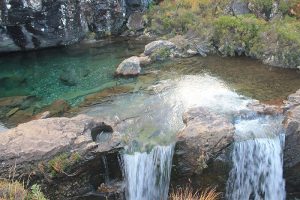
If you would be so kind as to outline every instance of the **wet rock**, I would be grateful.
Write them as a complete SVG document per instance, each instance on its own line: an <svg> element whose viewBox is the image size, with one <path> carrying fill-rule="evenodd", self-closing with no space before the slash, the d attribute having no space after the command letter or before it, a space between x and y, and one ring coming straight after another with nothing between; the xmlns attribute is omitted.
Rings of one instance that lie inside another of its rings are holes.
<svg viewBox="0 0 300 200"><path fill-rule="evenodd" d="M86 96L84 100L80 105L81 107L88 106L95 104L96 104L103 101L109 97L116 95L117 95L130 92L133 91L134 88L130 86L115 86L117 87L108 88L101 91L97 93L91 94Z"/></svg>
<svg viewBox="0 0 300 200"><path fill-rule="evenodd" d="M294 93L289 95L286 101L284 101L284 111L286 111L293 107L298 106L300 105L300 89L298 90Z"/></svg>
<svg viewBox="0 0 300 200"><path fill-rule="evenodd" d="M122 0L118 1L112 0L103 0L73 1L69 0L65 1L61 0L37 1L30 0L5 1L1 4L0 21L0 52L16 51L58 46L73 44L81 40L91 32L95 34L97 38L109 35L117 35L124 31L125 27L124 25L131 14L139 11L143 11L147 8L149 1Z"/></svg>
<svg viewBox="0 0 300 200"><path fill-rule="evenodd" d="M159 51L160 50L166 49L171 50L176 48L176 45L173 43L169 41L165 40L157 40L159 41L155 41L150 43L145 46L144 54L147 56L149 56L155 52Z"/></svg>
<svg viewBox="0 0 300 200"><path fill-rule="evenodd" d="M13 97L8 97L0 98L0 118L4 121L2 122L7 122L11 125L15 125L19 123L25 122L29 120L33 113L33 105L36 100L36 98L32 96L11 96Z"/></svg>
<svg viewBox="0 0 300 200"><path fill-rule="evenodd" d="M259 101L253 102L247 105L248 108L253 111L259 114L266 115L278 115L283 114L283 110L282 107L274 105L272 105L261 103Z"/></svg>
<svg viewBox="0 0 300 200"><path fill-rule="evenodd" d="M118 150L121 144L120 137L115 137L113 132L109 141L105 141L105 145L101 143L95 143L92 139L92 133L97 134L102 133L102 128L111 127L102 120L89 117L84 115L80 115L73 118L51 118L32 121L22 124L17 127L1 133L0 150L0 161L1 165L0 172L0 178L8 178L10 168L15 165L15 178L29 180L27 177L41 184L50 199L73 199L84 195L96 189L104 180L103 171L104 167L101 163L101 156L107 156L107 159L114 159L106 161L111 165L111 170L117 168L113 177L121 179L121 171L118 162ZM78 161L72 161L71 165L66 168L52 168L49 161L56 162L55 159L75 159L74 155ZM64 155L68 155L68 158Z"/></svg>
<svg viewBox="0 0 300 200"><path fill-rule="evenodd" d="M139 57L135 56L133 56L129 58L124 60L118 67L116 70L115 74L119 76L135 76L140 74L141 72L140 61Z"/></svg>
<svg viewBox="0 0 300 200"><path fill-rule="evenodd" d="M226 178L228 174L229 170L228 166L230 162L226 155L230 150L229 146L232 144L234 132L235 130L233 124L227 119L220 115L214 113L205 108L199 107L188 110L183 116L183 120L186 125L186 127L177 135L178 141L176 145L173 164L175 165L174 170L174 182L187 182L191 181L200 187L204 186L203 180L209 179L208 177L213 175L216 166L222 166L222 170L215 174L221 177L215 178L214 183L211 179L213 185L220 185L224 186L226 182Z"/></svg>
<svg viewBox="0 0 300 200"><path fill-rule="evenodd" d="M47 111L49 111L50 112L49 117L57 117L61 116L71 108L71 106L64 100L57 100L55 101L51 104L50 105L45 107L42 112L43 113Z"/></svg>
<svg viewBox="0 0 300 200"><path fill-rule="evenodd" d="M300 185L300 128L300 89L297 92L289 96L287 101L285 102L287 110L285 113L284 125L286 129L285 147L284 152L284 169L287 188L287 192L293 194L293 196L297 196L299 199L300 195L299 191Z"/></svg>
<svg viewBox="0 0 300 200"><path fill-rule="evenodd" d="M129 30L134 31L138 31L144 29L144 25L143 14L142 12L135 12L131 14L128 19L127 26Z"/></svg>

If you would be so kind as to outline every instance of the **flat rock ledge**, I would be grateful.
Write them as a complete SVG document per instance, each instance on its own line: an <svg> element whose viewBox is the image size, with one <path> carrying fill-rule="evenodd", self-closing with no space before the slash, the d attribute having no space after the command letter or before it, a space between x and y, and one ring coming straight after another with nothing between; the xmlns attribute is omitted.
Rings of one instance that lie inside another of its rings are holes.
<svg viewBox="0 0 300 200"><path fill-rule="evenodd" d="M95 118L84 115L79 115L73 118L50 118L31 121L0 133L0 162L1 166L0 171L0 178L8 178L13 175L16 180L28 180L27 178L42 185L43 190L50 199L74 199L74 196L80 196L92 191L99 186L92 184L104 182L104 178L98 176L105 173L100 171L105 169L105 163L101 162L101 157L105 156L115 166L110 166L117 174L121 174L118 161L118 153L121 147L121 140L118 133L114 132L113 127L99 118ZM62 173L58 172L54 177L47 172L50 162L61 155L76 155L80 156L77 164L69 166L75 174L69 175L62 171ZM102 142L96 139L101 132L107 134L111 137ZM118 175L117 180L122 176Z"/></svg>
<svg viewBox="0 0 300 200"><path fill-rule="evenodd" d="M178 133L177 137L178 141L176 144L173 164L175 165L172 182L190 182L197 187L201 188L204 184L219 185L225 186L227 176L229 171L228 165L230 164L230 159L227 155L230 151L230 147L234 140L234 135L235 129L233 124L228 119L205 108L201 107L197 107L189 110L183 114L183 121L186 126L183 130ZM208 178L214 173L220 175L213 180Z"/></svg>

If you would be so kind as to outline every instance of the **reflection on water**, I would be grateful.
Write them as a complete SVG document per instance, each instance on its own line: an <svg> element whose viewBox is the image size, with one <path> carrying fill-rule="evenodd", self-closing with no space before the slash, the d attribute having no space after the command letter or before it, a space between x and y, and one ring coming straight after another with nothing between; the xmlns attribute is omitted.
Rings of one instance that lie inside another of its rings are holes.
<svg viewBox="0 0 300 200"><path fill-rule="evenodd" d="M244 57L224 58L216 56L210 56L203 58L196 57L185 59L180 59L175 63L171 63L164 65L163 70L181 74L196 74L207 73L222 80L235 91L249 97L260 100L266 101L276 99L285 99L289 94L293 93L300 88L300 71L293 69L283 69L269 66L262 64L258 61Z"/></svg>

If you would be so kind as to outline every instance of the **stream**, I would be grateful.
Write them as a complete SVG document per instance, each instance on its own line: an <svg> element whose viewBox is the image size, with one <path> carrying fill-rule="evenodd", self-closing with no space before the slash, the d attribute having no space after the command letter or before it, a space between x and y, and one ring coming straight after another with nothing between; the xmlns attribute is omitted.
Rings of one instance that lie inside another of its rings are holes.
<svg viewBox="0 0 300 200"><path fill-rule="evenodd" d="M289 94L297 90L300 84L300 73L293 70L273 68L262 64L257 61L242 57L238 58L222 58L214 56L177 59L170 62L157 63L143 68L144 75L134 78L114 78L113 74L116 67L123 59L133 55L137 55L143 51L144 42L129 40L127 41L113 41L106 43L85 44L59 49L52 49L20 54L11 54L11 57L2 57L0 63L0 97L21 96L35 96L36 100L26 108L36 111L62 98L75 108L82 102L87 95L101 91L106 88L122 86L131 86L133 90L123 94L110 96L103 101L79 109L78 114L121 120L127 119L126 124L118 130L128 142L121 159L125 182L125 195L127 200L151 200L156 199L167 200L169 188L176 135L184 126L182 119L182 114L189 109L195 107L204 107L224 116L234 123L235 129L235 140L232 152L232 167L226 186L226 199L235 200L257 200L261 199L270 200L285 200L285 183L283 177L283 168L282 153L284 141L284 131L281 126L282 116L272 117L258 115L249 109L246 105L257 100L272 103L282 100ZM247 113L241 118L236 117L240 113ZM0 120L5 121L7 117L4 113ZM0 124L0 132L5 127ZM102 157L104 163L108 162Z"/></svg>

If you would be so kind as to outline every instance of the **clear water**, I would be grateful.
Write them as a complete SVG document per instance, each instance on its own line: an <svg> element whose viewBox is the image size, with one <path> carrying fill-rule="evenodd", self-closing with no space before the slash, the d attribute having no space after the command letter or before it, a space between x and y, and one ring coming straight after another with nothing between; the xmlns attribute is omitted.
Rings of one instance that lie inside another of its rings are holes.
<svg viewBox="0 0 300 200"><path fill-rule="evenodd" d="M127 200L155 200L153 199L167 200L168 196L169 187L173 153L174 145L170 144L172 145L166 146L158 146L154 148L149 152L136 152L132 154L125 154L123 157L123 165L125 177L126 185L126 190L125 192Z"/></svg>
<svg viewBox="0 0 300 200"><path fill-rule="evenodd" d="M125 58L129 56L138 54L142 52L143 43L126 41L113 41L109 42L100 42L92 44L83 44L75 46L23 53L19 53L2 55L0 59L0 97L10 96L29 95L37 96L40 100L40 103L47 105L58 99L65 99L71 103L75 103L81 100L81 98L87 94L98 91L105 88L113 86L122 82L132 82L133 80L114 79L113 74L118 64ZM66 79L70 82L65 84L60 79Z"/></svg>
<svg viewBox="0 0 300 200"><path fill-rule="evenodd" d="M242 199L247 200L251 199L255 200L259 200L263 199L268 200L285 200L285 182L283 178L283 153L282 155L284 140L284 135L280 126L282 119L281 117L274 118L270 117L257 117L257 118L249 120L248 119L239 121L235 126L236 128L236 135L237 139L234 145L232 155L233 165L227 185L226 199L234 200L238 200Z"/></svg>
<svg viewBox="0 0 300 200"><path fill-rule="evenodd" d="M123 157L125 174L127 183L126 194L128 199L157 199L157 194L165 200L168 187L168 180L173 151L169 145L174 141L176 133L183 127L182 113L192 107L202 106L220 113L233 120L235 115L241 112L248 112L246 105L254 99L266 101L280 100L300 88L300 75L298 71L272 68L246 58L223 58L212 56L204 58L199 57L180 59L169 62L150 65L142 70L148 74L132 79L115 79L113 75L117 64L131 55L137 55L143 51L144 42L130 41L113 41L108 43L98 43L81 45L58 49L50 49L43 51L2 55L0 61L0 97L20 95L33 95L39 97L39 104L46 105L58 99L64 99L75 105L87 95L115 85L129 84L134 87L134 92L112 97L109 101L82 109L79 112L94 116L109 118L119 121L124 120L125 124L118 129L129 147ZM273 188L280 200L284 198L282 174L282 150L280 138L276 130L272 130L277 123L276 119L245 119L236 123L237 131L233 154L234 167L229 180L228 194L230 198L235 199L260 198L263 194L266 199L274 200L269 188ZM74 85L66 85L60 79L65 74ZM258 165L265 167L260 169Z"/></svg>

